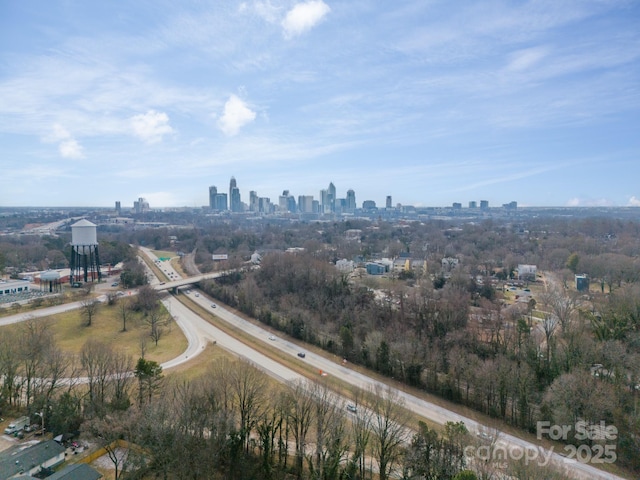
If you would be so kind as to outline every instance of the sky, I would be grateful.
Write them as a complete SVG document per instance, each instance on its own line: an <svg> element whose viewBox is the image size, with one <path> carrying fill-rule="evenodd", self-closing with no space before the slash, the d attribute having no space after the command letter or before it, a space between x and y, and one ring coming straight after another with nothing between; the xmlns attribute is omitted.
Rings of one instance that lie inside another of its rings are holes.
<svg viewBox="0 0 640 480"><path fill-rule="evenodd" d="M252 190L276 203L283 190L316 198L333 181L340 199L353 188L358 206L368 199L383 207L388 194L395 205L443 206L487 199L491 207L517 200L519 206L640 206L640 3L636 0L396 0L262 0L135 0L92 1L78 0L0 1L0 206L112 206L119 200L125 209L144 196L152 208L207 206L209 185L228 193L230 177L235 176L244 203Z"/></svg>

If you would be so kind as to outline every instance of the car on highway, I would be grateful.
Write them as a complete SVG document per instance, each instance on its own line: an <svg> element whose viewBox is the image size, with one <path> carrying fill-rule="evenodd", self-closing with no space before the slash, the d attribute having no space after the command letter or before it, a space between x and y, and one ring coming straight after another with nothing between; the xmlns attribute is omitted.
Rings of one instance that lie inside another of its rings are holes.
<svg viewBox="0 0 640 480"><path fill-rule="evenodd" d="M351 413L357 413L357 407L353 404L349 403L351 404L347 404L346 409Z"/></svg>
<svg viewBox="0 0 640 480"><path fill-rule="evenodd" d="M217 308L217 305L214 303L212 303L211 306L211 308Z"/></svg>
<svg viewBox="0 0 640 480"><path fill-rule="evenodd" d="M270 335L268 338L270 339L268 340L275 341L276 339L277 338L273 335Z"/></svg>
<svg viewBox="0 0 640 480"><path fill-rule="evenodd" d="M113 287L115 287L119 286L119 282L114 282L110 285Z"/></svg>
<svg viewBox="0 0 640 480"><path fill-rule="evenodd" d="M301 358L305 358L306 356L305 352L298 352L297 356Z"/></svg>
<svg viewBox="0 0 640 480"><path fill-rule="evenodd" d="M199 293L195 293L195 297L199 297Z"/></svg>

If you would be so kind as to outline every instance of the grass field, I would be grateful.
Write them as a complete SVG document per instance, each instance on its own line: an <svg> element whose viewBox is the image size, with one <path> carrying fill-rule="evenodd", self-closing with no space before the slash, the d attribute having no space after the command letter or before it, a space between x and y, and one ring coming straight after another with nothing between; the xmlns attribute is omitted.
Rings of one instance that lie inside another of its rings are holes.
<svg viewBox="0 0 640 480"><path fill-rule="evenodd" d="M162 363L180 355L187 348L187 341L179 327L172 320L164 327L164 332L156 346L150 335L150 326L146 324L142 315L137 313L130 313L127 322L127 331L122 331L123 325L118 304L109 306L101 303L93 319L91 326L87 326L81 309L72 311L66 313L38 319L37 322L47 322L53 333L58 347L65 352L78 354L86 342L90 339L98 340L111 345L114 349L130 355L135 359L141 355L141 343L145 342L145 358ZM20 324L4 327L10 332L23 328ZM118 301L126 301L124 298Z"/></svg>

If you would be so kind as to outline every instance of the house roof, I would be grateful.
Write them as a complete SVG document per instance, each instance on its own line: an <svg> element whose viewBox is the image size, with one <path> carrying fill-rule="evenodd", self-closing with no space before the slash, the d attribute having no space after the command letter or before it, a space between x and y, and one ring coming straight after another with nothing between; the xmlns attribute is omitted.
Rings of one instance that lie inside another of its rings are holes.
<svg viewBox="0 0 640 480"><path fill-rule="evenodd" d="M81 464L76 464L70 465L48 477L47 480L98 480L104 477L103 475L91 467L87 464Z"/></svg>
<svg viewBox="0 0 640 480"><path fill-rule="evenodd" d="M49 440L24 448L24 445L18 445L0 453L0 478L4 479L12 477L22 472L27 472L36 466L54 458L63 453L66 449L53 440Z"/></svg>

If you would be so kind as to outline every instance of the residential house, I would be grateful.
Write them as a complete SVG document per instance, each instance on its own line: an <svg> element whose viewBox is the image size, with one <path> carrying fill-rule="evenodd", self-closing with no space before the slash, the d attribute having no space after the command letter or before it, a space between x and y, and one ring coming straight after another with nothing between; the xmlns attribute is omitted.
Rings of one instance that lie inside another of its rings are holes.
<svg viewBox="0 0 640 480"><path fill-rule="evenodd" d="M26 475L33 475L39 472L43 469L56 467L64 462L65 458L65 448L53 440L48 440L31 446L17 445L4 451L0 452L0 479L11 479Z"/></svg>

